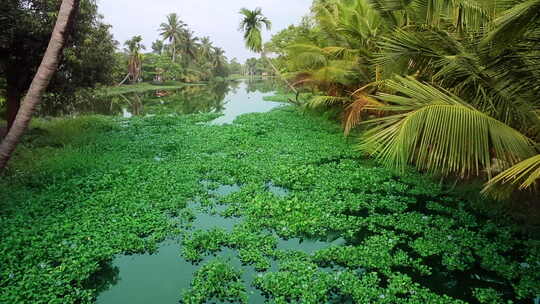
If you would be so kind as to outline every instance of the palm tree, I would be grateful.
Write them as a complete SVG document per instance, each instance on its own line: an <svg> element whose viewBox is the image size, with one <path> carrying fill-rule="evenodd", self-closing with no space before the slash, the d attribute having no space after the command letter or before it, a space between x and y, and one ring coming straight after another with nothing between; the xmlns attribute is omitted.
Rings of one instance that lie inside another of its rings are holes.
<svg viewBox="0 0 540 304"><path fill-rule="evenodd" d="M160 30L160 34L164 39L169 41L172 47L172 61L175 62L176 54L176 48L177 42L181 39L183 34L185 30L185 23L181 21L176 13L172 13L167 16L167 22L161 24L159 30Z"/></svg>
<svg viewBox="0 0 540 304"><path fill-rule="evenodd" d="M484 174L491 178L496 171L512 167L490 182L488 189L493 189L493 185L509 184L511 173L519 180L524 180L519 171L531 174L536 171L535 162L523 161L539 153L534 143L540 140L540 118L537 97L540 92L540 64L538 32L540 0L518 1L507 10L495 12L495 19L488 14L489 8L480 6L465 8L470 10L466 15L478 21L463 21L459 26L450 23L453 10L442 11L437 25L421 26L425 20L412 20L408 27L397 28L379 42L380 50L375 61L388 73L415 75L418 80L398 79L386 81L392 94L379 93L379 99L388 105L378 110L387 110L390 116L373 121L375 127L365 135L361 148L383 160L388 165L401 168L407 163L411 163L424 170L443 175L453 174L461 177ZM441 106L442 99L455 101ZM478 31L478 27L493 30L485 32ZM432 117L437 117L437 128L433 124ZM461 5L466 1L458 1L455 5ZM525 169L528 164L532 170Z"/></svg>
<svg viewBox="0 0 540 304"><path fill-rule="evenodd" d="M4 169L23 134L27 129L32 117L35 107L39 104L44 93L59 64L61 54L67 38L67 28L78 9L79 5L79 0L63 0L60 7L56 23L53 30L46 52L36 74L24 99L13 124L8 133L2 141L0 145L0 172Z"/></svg>
<svg viewBox="0 0 540 304"><path fill-rule="evenodd" d="M140 51L146 48L142 43L142 36L135 36L131 39L126 41L124 44L127 48L125 50L128 55L128 73L126 77L120 84L122 84L125 80L130 79L132 83L136 82L140 77L142 69L142 55Z"/></svg>
<svg viewBox="0 0 540 304"><path fill-rule="evenodd" d="M180 42L182 43L181 48L183 49L183 53L193 60L196 58L197 50L199 47L199 38L194 35L193 31L187 29L183 31ZM189 58L185 58L186 60Z"/></svg>
<svg viewBox="0 0 540 304"><path fill-rule="evenodd" d="M281 77L279 70L275 67L269 58L265 56L261 31L264 25L268 31L270 30L272 24L270 20L262 14L262 10L260 7L253 10L243 8L239 11L243 18L240 23L239 30L244 33L244 39L246 47L253 52L260 53L268 62L274 70L277 75ZM282 78L293 91L298 92L283 76Z"/></svg>
<svg viewBox="0 0 540 304"><path fill-rule="evenodd" d="M212 52L214 51L214 47L211 42L209 37L202 37L200 40L200 45L199 54L201 59L206 60L210 60L212 56Z"/></svg>
<svg viewBox="0 0 540 304"><path fill-rule="evenodd" d="M342 111L342 119L345 135L348 135L352 128L359 124L366 107L379 104L368 95L376 93L377 83L382 79L381 66L374 61L375 55L379 50L378 42L392 29L392 23L383 16L367 1L337 1L327 2L317 1L313 7L314 18L325 38L324 44L317 41L309 41L296 42L288 46L285 51L291 65L296 72L296 85L310 86L323 92L324 95L315 97L304 105L311 108L320 107L340 107Z"/></svg>
<svg viewBox="0 0 540 304"><path fill-rule="evenodd" d="M369 129L363 134L359 149L375 157L391 168L402 169L410 163L425 172L456 177L486 176L489 180L485 192L500 195L497 190L533 189L539 184L540 168L538 155L540 136L540 111L537 97L540 93L540 13L540 0L509 0L505 2L460 0L445 1L421 0L396 1L392 0L315 0L312 10L315 27L280 51L287 63L286 68L295 75L298 84L311 85L323 92L324 96L314 97L307 105L339 107L343 115L345 134L359 122L362 113L369 113L373 119L363 122Z"/></svg>
<svg viewBox="0 0 540 304"><path fill-rule="evenodd" d="M244 33L244 40L247 48L255 53L259 53L263 52L263 47L261 31L263 26L265 26L267 30L270 30L272 25L271 21L262 14L262 8L257 8L254 10L250 10L243 8L239 11L242 16L242 21L241 19L239 30Z"/></svg>
<svg viewBox="0 0 540 304"><path fill-rule="evenodd" d="M215 68L219 68L223 66L227 60L227 59L224 54L225 54L225 52L222 48L218 47L215 47L214 50L212 58L212 62Z"/></svg>

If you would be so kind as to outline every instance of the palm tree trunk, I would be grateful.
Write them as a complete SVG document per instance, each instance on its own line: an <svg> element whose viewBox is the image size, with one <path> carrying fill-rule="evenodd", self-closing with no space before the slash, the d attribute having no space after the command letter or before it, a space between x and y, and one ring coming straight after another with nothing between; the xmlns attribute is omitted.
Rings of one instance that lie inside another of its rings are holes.
<svg viewBox="0 0 540 304"><path fill-rule="evenodd" d="M16 116L15 121L0 145L0 172L6 167L7 163L31 120L35 108L41 101L42 96L48 85L58 66L62 50L65 44L68 26L78 9L80 0L63 0L59 12L48 46L38 70L33 79L29 89Z"/></svg>
<svg viewBox="0 0 540 304"><path fill-rule="evenodd" d="M7 124L6 131L10 129L14 122L18 111L20 107L20 101L24 93L15 87L10 87L8 84L6 91L7 98L6 103L7 107L6 116Z"/></svg>
<svg viewBox="0 0 540 304"><path fill-rule="evenodd" d="M129 71L128 73L125 77L118 85L119 86L123 85L128 78L129 78L130 74Z"/></svg>
<svg viewBox="0 0 540 304"><path fill-rule="evenodd" d="M176 50L175 43L176 45L176 40L173 36L172 43L172 50L173 54L172 55L172 60L173 64L175 62L176 54Z"/></svg>

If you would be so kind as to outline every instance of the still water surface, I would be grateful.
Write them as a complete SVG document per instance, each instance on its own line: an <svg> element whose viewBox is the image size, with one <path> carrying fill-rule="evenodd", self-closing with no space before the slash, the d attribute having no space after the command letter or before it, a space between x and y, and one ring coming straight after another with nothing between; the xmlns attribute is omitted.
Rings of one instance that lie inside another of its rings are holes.
<svg viewBox="0 0 540 304"><path fill-rule="evenodd" d="M223 124L232 123L237 116L248 113L265 112L281 105L281 103L262 100L266 96L273 95L276 85L268 81L243 81L241 82L227 82L211 83L204 85L187 85L171 90L151 90L143 92L107 95L108 96L93 96L86 99L84 103L68 106L68 112L60 113L48 108L42 109L40 114L46 116L97 114L130 118L136 116L173 115L199 113L218 113L223 115L211 123L214 124Z"/></svg>
<svg viewBox="0 0 540 304"><path fill-rule="evenodd" d="M119 255L113 260L110 266L115 271L107 272L117 276L113 280L104 278L111 284L97 297L97 304L128 303L132 304L163 303L179 303L183 291L189 289L195 271L204 263L216 257L208 254L201 263L193 264L182 258L181 253L182 246L180 239L171 239L162 243L156 254ZM189 206L194 212L196 217L191 226L191 230L210 230L214 228L221 228L231 232L235 225L240 223L243 219L232 217L224 217L220 215L227 207L218 205L208 209L194 201ZM264 303L266 299L259 291L251 286L254 279L259 274L253 266L242 265L236 250L225 248L216 254L220 258L230 262L237 269L242 269L242 278L246 285L249 296L249 303ZM344 244L344 239L338 239L331 241L307 240L296 238L287 240L278 238L277 249L301 251L310 254L320 249L333 245ZM217 189L208 190L209 194L217 198L221 197L240 190L240 185L220 185ZM277 196L287 196L289 191L287 189L276 186L269 182L266 189ZM269 271L278 271L277 262L273 261ZM202 186L207 185L209 181L201 181Z"/></svg>

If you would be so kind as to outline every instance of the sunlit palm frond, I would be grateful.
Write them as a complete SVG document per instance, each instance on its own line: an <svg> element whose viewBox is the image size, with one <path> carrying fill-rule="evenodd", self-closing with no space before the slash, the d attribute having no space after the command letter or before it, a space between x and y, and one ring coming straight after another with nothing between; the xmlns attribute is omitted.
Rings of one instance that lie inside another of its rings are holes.
<svg viewBox="0 0 540 304"><path fill-rule="evenodd" d="M327 65L328 63L327 53L321 48L314 45L308 44L294 44L289 46L286 50L294 65L297 68L303 69L308 68L315 68Z"/></svg>
<svg viewBox="0 0 540 304"><path fill-rule="evenodd" d="M534 156L524 160L508 169L496 176L488 182L482 192L499 199L507 199L513 191L511 190L518 190L522 191L526 190L533 191L538 191L538 186L540 179L540 153Z"/></svg>
<svg viewBox="0 0 540 304"><path fill-rule="evenodd" d="M344 47L334 46L329 46L331 47L326 47L322 49L323 51L324 52L333 58L343 60L347 60L351 61L356 59L362 52L362 50L358 49L352 49Z"/></svg>
<svg viewBox="0 0 540 304"><path fill-rule="evenodd" d="M315 96L304 105L308 108L315 108L337 104L342 104L346 103L350 101L350 97L325 96Z"/></svg>
<svg viewBox="0 0 540 304"><path fill-rule="evenodd" d="M400 95L380 94L379 98L389 104L380 109L394 114L389 116L369 121L374 127L366 132L360 145L360 149L371 154L388 166L397 169L404 169L407 164L414 164L418 169L442 175L455 174L461 176L479 175L482 170L491 167L494 158L512 165L534 153L529 139L513 128L477 110L456 96L410 78L396 77L396 81L388 81L388 87Z"/></svg>
<svg viewBox="0 0 540 304"><path fill-rule="evenodd" d="M312 78L317 81L321 83L336 83L344 85L349 85L353 83L355 78L357 74L353 72L354 62L339 60L333 60L328 62L328 64L312 72Z"/></svg>

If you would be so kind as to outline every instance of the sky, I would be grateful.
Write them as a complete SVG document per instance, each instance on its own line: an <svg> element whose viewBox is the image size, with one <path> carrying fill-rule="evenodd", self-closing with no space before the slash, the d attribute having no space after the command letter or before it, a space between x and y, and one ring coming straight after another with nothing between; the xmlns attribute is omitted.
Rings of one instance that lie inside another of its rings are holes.
<svg viewBox="0 0 540 304"><path fill-rule="evenodd" d="M304 15L308 14L312 0L98 0L100 13L104 16L105 22L113 26L112 31L116 40L123 44L127 40L136 35L142 35L145 46L150 49L152 42L159 38L158 28L161 23L166 21L166 15L175 11L181 18L198 37L209 36L214 44L224 49L229 60L236 56L241 62L248 58L258 56L246 50L244 44L242 34L238 29L240 18L238 12L243 7L250 9L261 7L264 15L270 19L273 24L271 32L265 32L263 36L264 41L268 41L272 33L276 33L292 24L297 24Z"/></svg>

